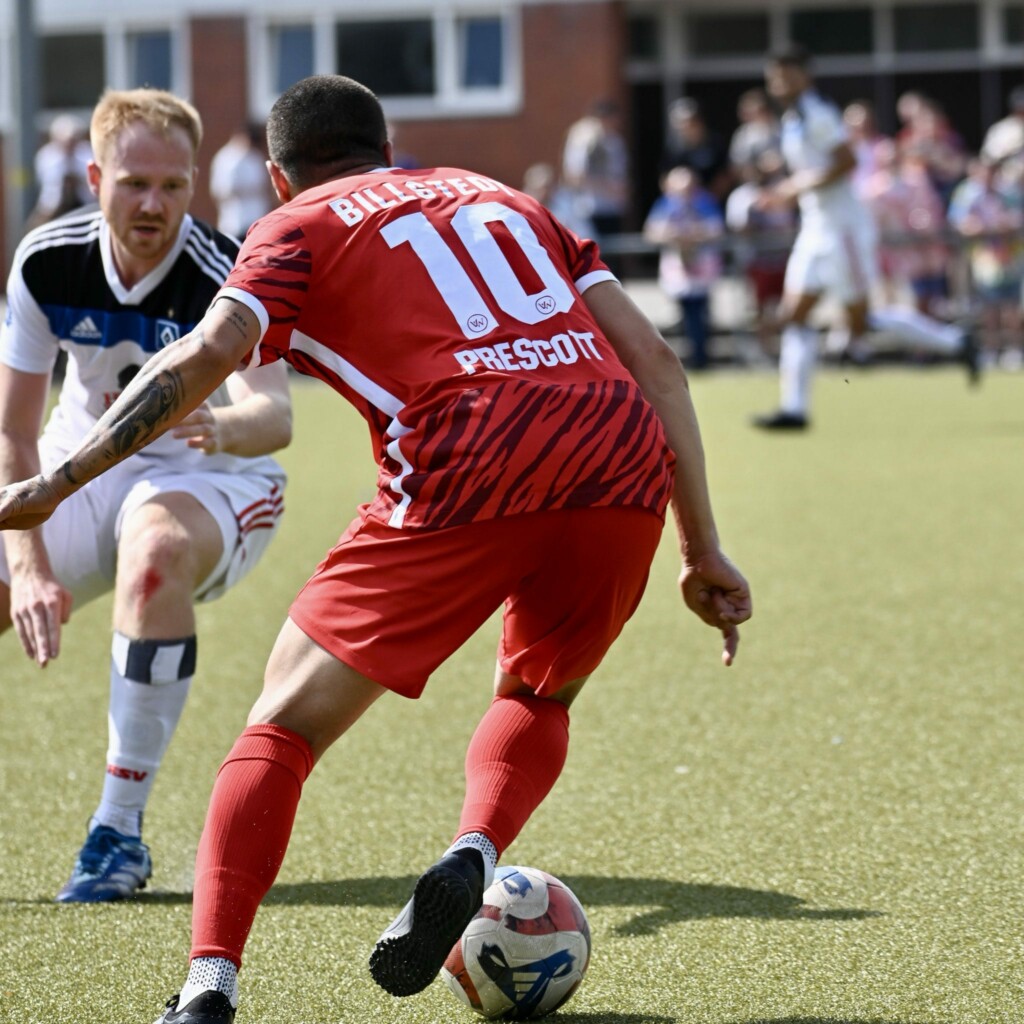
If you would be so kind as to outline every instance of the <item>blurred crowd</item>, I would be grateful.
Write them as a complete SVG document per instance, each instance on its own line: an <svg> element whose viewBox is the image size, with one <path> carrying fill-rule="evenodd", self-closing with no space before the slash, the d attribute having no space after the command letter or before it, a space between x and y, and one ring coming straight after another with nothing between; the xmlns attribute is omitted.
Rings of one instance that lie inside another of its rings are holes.
<svg viewBox="0 0 1024 1024"><path fill-rule="evenodd" d="M1015 368L1024 365L1021 301L1024 273L1024 87L1011 91L1005 116L987 128L978 152L971 151L936 100L913 90L897 98L895 135L881 133L873 106L864 100L848 104L842 113L857 160L855 189L875 218L879 231L882 298L889 304L904 302L933 317L971 322L988 361ZM692 366L706 365L712 329L710 295L725 274L744 279L750 299L751 327L763 353L773 355L777 343L776 308L781 296L788 252L798 226L796 207L769 201L772 188L788 174L782 157L779 118L763 89L750 89L738 97L735 130L728 134L708 124L697 101L683 96L670 104L659 168L659 195L650 210L641 211L643 240L659 251L659 279L666 293L679 304L679 328L686 334ZM573 231L599 239L612 269L623 272L623 241L630 237L634 184L621 113L615 102L601 99L566 131L560 166L542 163L529 167L521 187L545 203ZM273 204L265 170L261 128L245 125L212 159L210 179L220 229L238 237ZM56 118L34 164L40 194L30 227L92 200L86 174L91 153L86 125L69 115Z"/></svg>
<svg viewBox="0 0 1024 1024"><path fill-rule="evenodd" d="M879 226L883 298L888 304L906 302L924 314L974 323L987 360L1016 368L1023 363L1021 301L1024 270L1024 85L1010 93L1005 117L988 127L978 152L971 151L936 100L914 90L899 97L895 112L899 130L892 136L881 133L872 104L864 100L847 104L842 113L857 160L854 186ZM752 89L738 97L736 129L729 135L708 124L697 101L684 96L670 104L659 172L660 196L643 216L642 237L661 251L659 279L666 292L678 302L693 366L705 365L711 328L709 298L713 285L725 274L741 275L749 285L754 329L765 351L771 352L776 334L773 313L781 295L788 249L797 229L797 209L767 200L772 189L787 173L781 152L779 119L764 90ZM542 163L529 169L523 186L577 231L599 238L614 265L623 248L631 193L631 169L618 108L604 100L567 130L560 169Z"/></svg>

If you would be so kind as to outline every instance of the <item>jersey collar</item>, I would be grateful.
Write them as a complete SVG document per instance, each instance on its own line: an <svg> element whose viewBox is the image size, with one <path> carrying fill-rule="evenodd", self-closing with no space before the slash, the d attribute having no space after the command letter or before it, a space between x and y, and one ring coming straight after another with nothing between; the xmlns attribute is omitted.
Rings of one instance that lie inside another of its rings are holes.
<svg viewBox="0 0 1024 1024"><path fill-rule="evenodd" d="M187 213L184 218L174 245L161 262L130 289L125 288L118 274L113 256L109 224L104 218L101 223L99 241L105 275L109 288L121 305L139 305L162 282L184 248L193 224L193 218Z"/></svg>

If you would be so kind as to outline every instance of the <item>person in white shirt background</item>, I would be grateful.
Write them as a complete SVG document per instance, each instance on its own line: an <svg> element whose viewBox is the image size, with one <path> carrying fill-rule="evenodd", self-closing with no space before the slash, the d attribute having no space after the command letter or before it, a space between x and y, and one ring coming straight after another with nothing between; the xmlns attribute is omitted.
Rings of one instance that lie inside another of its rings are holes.
<svg viewBox="0 0 1024 1024"><path fill-rule="evenodd" d="M210 173L210 192L217 205L217 229L240 240L244 238L250 226L275 205L270 189L265 156L262 147L262 132L256 125L249 125L233 134L226 144L217 151L212 159Z"/></svg>
<svg viewBox="0 0 1024 1024"><path fill-rule="evenodd" d="M921 347L926 347L964 360L971 381L978 379L977 353L970 333L954 325L941 323L910 309L871 309L870 297L877 280L877 233L872 216L853 188L852 175L857 162L840 109L815 91L808 52L796 45L769 55L765 69L767 92L784 110L781 120L782 151L790 174L764 200L768 204L797 202L801 226L787 264L781 315L780 405L777 411L755 417L752 424L766 430L803 430L809 426L810 392L820 333L810 322L811 313L826 293L844 307L847 331L846 354L853 362L866 362L871 356L864 337L870 328L893 332Z"/></svg>
<svg viewBox="0 0 1024 1024"><path fill-rule="evenodd" d="M32 228L94 201L88 182L87 169L93 155L85 123L71 114L61 114L54 119L49 127L47 140L36 153L34 159L34 171L39 193L36 204L28 219L26 231Z"/></svg>

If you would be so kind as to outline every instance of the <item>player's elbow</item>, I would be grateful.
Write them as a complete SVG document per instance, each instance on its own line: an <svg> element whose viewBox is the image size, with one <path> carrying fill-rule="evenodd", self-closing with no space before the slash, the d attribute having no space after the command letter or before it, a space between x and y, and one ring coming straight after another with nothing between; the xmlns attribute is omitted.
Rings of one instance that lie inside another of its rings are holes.
<svg viewBox="0 0 1024 1024"><path fill-rule="evenodd" d="M648 333L637 339L632 347L626 366L645 394L655 393L664 390L669 391L678 385L681 377L685 378L680 360L669 344L664 340L658 332L653 329Z"/></svg>

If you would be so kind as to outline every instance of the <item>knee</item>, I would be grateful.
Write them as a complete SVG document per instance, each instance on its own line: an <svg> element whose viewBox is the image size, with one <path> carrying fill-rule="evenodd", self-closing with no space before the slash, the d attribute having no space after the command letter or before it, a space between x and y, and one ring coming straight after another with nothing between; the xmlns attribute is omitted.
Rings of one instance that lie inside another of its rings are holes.
<svg viewBox="0 0 1024 1024"><path fill-rule="evenodd" d="M194 548L187 533L178 523L162 519L158 516L143 515L122 533L118 550L118 578L122 588L127 587L130 592L151 596L167 584L180 583L191 587L196 573L197 561Z"/></svg>

